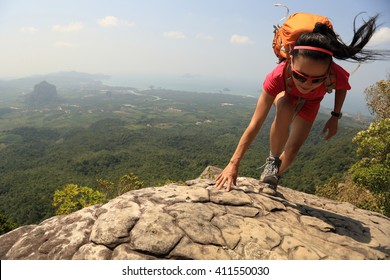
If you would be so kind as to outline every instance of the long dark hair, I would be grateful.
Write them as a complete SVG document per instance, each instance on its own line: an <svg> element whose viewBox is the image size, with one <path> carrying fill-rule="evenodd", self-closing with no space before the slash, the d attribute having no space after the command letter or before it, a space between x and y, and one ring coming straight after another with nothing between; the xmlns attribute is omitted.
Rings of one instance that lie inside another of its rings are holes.
<svg viewBox="0 0 390 280"><path fill-rule="evenodd" d="M384 59L388 58L390 54L390 50L375 50L363 49L370 40L377 28L376 22L379 15L371 16L368 21L364 21L364 23L360 28L356 29L356 20L359 14L354 18L354 35L350 44L346 45L336 33L330 28L324 24L318 23L315 26L312 32L302 34L297 40L295 44L297 46L312 46L322 48L331 51L336 59L353 61L358 62L365 62ZM298 54L306 56L313 59L326 60L331 60L331 56L321 52L309 50L293 50L291 54L294 58Z"/></svg>

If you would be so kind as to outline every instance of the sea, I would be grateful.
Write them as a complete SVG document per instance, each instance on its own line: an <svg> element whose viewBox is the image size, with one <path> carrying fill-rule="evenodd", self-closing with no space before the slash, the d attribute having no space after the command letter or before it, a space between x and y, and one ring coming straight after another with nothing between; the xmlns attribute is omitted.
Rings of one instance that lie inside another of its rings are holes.
<svg viewBox="0 0 390 280"><path fill-rule="evenodd" d="M260 96L262 85L262 79L244 80L240 80L217 77L208 77L197 75L186 74L181 76L169 75L163 76L159 75L149 75L145 76L139 75L112 75L102 83L113 86L122 86L131 87L139 89L148 89L152 88L157 89L165 89L181 91L192 93L196 92L209 93L220 93L244 96L250 96L256 98ZM347 93L342 112L351 115L356 115L371 116L366 103L364 93L352 90ZM334 99L334 93L325 96L321 104L321 110L325 111L333 109Z"/></svg>

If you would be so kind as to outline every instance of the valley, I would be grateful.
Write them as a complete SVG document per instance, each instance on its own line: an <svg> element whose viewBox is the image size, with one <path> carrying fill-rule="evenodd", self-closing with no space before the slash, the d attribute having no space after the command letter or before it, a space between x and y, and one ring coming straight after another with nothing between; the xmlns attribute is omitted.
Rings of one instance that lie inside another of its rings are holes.
<svg viewBox="0 0 390 280"><path fill-rule="evenodd" d="M20 92L2 99L0 106L0 212L19 224L36 223L52 216L54 212L51 203L54 191L70 183L96 188L96 180L102 179L116 183L123 174L133 173L137 175L146 187L162 185L166 182L188 180L196 177L209 165L224 167L232 155L240 137L250 120L257 102L257 98L219 93L185 92L158 88L140 89L100 85L88 86L58 87L58 95L62 98L55 104L30 106L25 103L24 95ZM350 139L368 124L347 117L342 120L338 135L328 142L323 140L321 130L328 116L321 113L316 121L310 136L294 166L283 177L281 185L311 193L315 191L315 186L345 171L356 161L355 148ZM259 177L261 170L257 168L262 165L269 151L268 134L273 115L272 111L262 129L241 163L240 176Z"/></svg>

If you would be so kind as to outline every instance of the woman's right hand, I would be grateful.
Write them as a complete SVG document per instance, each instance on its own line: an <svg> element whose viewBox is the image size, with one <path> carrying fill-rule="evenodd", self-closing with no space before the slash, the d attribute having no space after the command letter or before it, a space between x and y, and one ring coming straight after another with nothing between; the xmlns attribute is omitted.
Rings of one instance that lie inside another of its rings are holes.
<svg viewBox="0 0 390 280"><path fill-rule="evenodd" d="M222 188L226 185L226 191L230 191L232 184L236 185L239 164L249 146L253 141L261 128L276 97L270 95L263 90L257 103L255 111L249 124L245 131L241 137L236 149L229 163L221 173L215 180L215 186L218 190Z"/></svg>
<svg viewBox="0 0 390 280"><path fill-rule="evenodd" d="M221 173L215 180L215 188L219 190L226 184L226 192L230 191L232 184L236 185L237 176L238 172L238 166L235 164L230 162Z"/></svg>

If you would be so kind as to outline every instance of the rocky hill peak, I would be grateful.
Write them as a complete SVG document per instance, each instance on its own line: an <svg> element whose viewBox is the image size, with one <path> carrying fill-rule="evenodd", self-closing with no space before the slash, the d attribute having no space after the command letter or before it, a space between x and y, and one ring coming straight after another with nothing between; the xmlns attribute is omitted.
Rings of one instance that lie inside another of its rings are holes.
<svg viewBox="0 0 390 280"><path fill-rule="evenodd" d="M59 101L59 97L57 91L56 86L49 83L45 81L43 81L38 84L35 85L34 88L33 92L28 95L27 94L26 102L31 105L47 105L55 103Z"/></svg>
<svg viewBox="0 0 390 280"><path fill-rule="evenodd" d="M238 178L237 186L229 192L215 190L213 179L219 170L213 167L208 167L199 178L188 181L184 184L174 184L131 191L116 198L103 205L95 205L68 215L53 217L37 225L24 226L0 236L0 259L111 259L115 260L166 259L228 260L255 259L390 259L390 219L382 215L357 208L348 203L337 202L282 187L278 188L279 193L275 198L258 192L263 186L257 179L242 177Z"/></svg>

